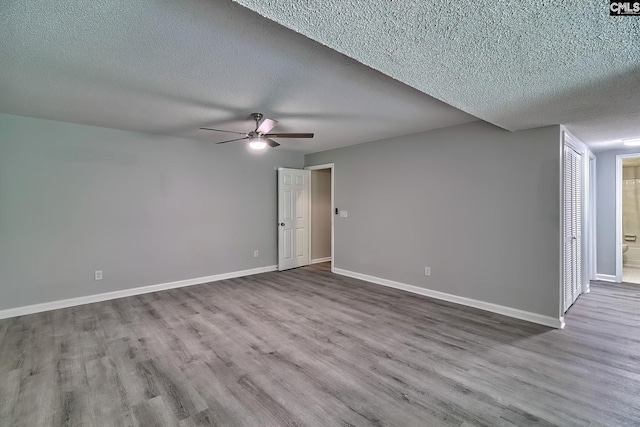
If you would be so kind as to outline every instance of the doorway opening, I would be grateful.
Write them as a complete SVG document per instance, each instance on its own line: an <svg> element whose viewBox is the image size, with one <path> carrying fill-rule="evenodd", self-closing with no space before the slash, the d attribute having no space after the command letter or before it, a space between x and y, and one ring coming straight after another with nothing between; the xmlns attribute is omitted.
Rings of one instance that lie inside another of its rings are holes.
<svg viewBox="0 0 640 427"><path fill-rule="evenodd" d="M628 154L626 155L618 155L616 160L616 271L616 281L640 284L640 154Z"/></svg>
<svg viewBox="0 0 640 427"><path fill-rule="evenodd" d="M330 262L332 272L334 267L334 172L334 163L321 165L309 166L304 169L311 170L310 185L310 223L311 221L309 242L310 264Z"/></svg>

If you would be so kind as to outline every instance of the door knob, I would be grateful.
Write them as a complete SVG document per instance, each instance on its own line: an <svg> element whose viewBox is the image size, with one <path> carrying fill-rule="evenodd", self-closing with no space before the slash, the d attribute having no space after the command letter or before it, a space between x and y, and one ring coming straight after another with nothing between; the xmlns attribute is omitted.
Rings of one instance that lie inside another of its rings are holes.
<svg viewBox="0 0 640 427"><path fill-rule="evenodd" d="M285 223L283 222L279 224L281 225L279 226L285 226Z"/></svg>

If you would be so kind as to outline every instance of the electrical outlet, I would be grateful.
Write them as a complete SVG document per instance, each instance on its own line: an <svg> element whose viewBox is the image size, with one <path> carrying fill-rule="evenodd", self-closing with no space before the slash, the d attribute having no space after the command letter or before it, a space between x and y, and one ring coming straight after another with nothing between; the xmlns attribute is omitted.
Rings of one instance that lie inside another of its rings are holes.
<svg viewBox="0 0 640 427"><path fill-rule="evenodd" d="M259 252L258 250L254 250L253 254L254 258L257 258L259 256Z"/></svg>
<svg viewBox="0 0 640 427"><path fill-rule="evenodd" d="M101 280L102 280L103 276L103 274L101 270L96 270L94 274L94 278L96 281Z"/></svg>
<svg viewBox="0 0 640 427"><path fill-rule="evenodd" d="M431 275L431 271L430 267L425 267L425 271L424 272L425 276L429 276Z"/></svg>

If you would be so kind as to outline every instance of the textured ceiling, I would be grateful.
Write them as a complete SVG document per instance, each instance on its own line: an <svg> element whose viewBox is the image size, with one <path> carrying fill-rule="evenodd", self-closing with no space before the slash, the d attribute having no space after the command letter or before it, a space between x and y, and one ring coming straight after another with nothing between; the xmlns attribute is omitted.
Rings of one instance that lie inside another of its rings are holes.
<svg viewBox="0 0 640 427"><path fill-rule="evenodd" d="M281 121L274 131L287 132L315 132L315 139L280 139L281 149L312 152L468 122L477 119L253 12L229 0L134 0L85 1L71 0L0 0L0 113L19 115L214 141L228 140L228 135L197 130L202 126L242 131L254 129L248 114L256 111Z"/></svg>
<svg viewBox="0 0 640 427"><path fill-rule="evenodd" d="M616 145L605 141L640 136L640 17L609 17L609 2L602 0L429 0L306 0L235 0L240 4L440 100L503 128L515 130L554 124L566 124L574 134L595 148L608 148Z"/></svg>

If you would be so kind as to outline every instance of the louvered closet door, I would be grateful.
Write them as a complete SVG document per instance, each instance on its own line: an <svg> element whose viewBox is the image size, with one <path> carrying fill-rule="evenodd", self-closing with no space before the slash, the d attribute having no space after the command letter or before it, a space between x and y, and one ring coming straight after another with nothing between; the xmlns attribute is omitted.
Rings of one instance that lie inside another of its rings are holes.
<svg viewBox="0 0 640 427"><path fill-rule="evenodd" d="M582 289L582 173L582 155L566 145L564 152L564 203L563 238L564 242L563 249L564 268L563 275L563 286L564 312L573 304L580 294Z"/></svg>

